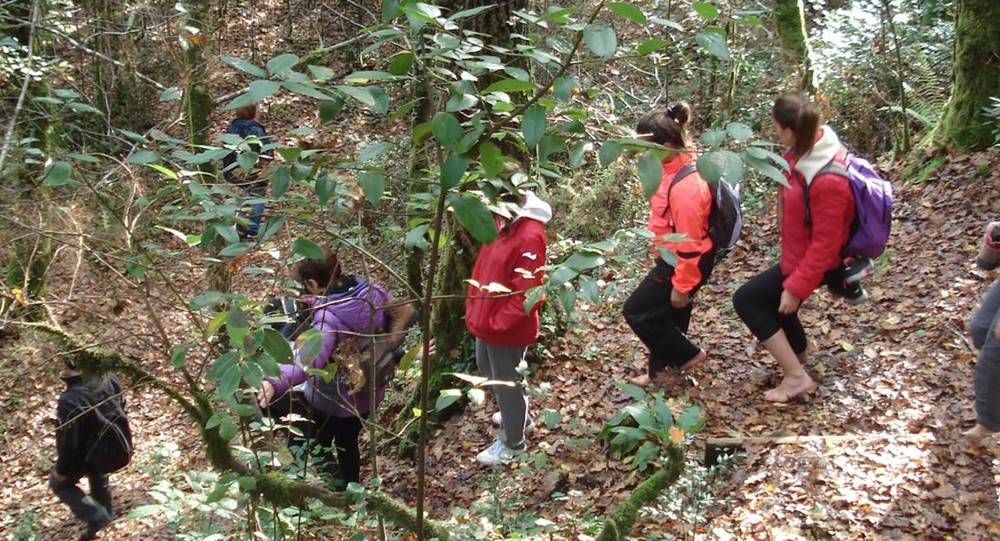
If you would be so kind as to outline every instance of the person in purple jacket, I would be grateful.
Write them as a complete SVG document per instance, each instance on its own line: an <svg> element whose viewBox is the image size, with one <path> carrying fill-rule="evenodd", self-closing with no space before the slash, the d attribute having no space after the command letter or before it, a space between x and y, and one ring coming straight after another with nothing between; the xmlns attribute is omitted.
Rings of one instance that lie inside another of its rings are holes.
<svg viewBox="0 0 1000 541"><path fill-rule="evenodd" d="M397 350L406 329L414 318L415 310L411 304L395 302L386 290L362 277L343 274L336 254L329 253L324 260L305 259L295 266L293 276L309 294L301 299L311 314L311 328L317 330L322 338L322 347L316 358L302 358L302 347L296 348L295 363L280 365L281 377L264 380L258 401L268 416L277 419L293 413L306 417L311 422L299 428L318 445L325 447L335 446L338 460L339 476L331 461L327 461L327 472L347 483L360 481L360 452L358 440L363 421L383 399L391 370L381 372L376 383L376 403L371 405L367 375L361 360L373 357L372 346L376 359ZM306 369L322 369L336 362L337 372L328 382L320 375L310 375Z"/></svg>

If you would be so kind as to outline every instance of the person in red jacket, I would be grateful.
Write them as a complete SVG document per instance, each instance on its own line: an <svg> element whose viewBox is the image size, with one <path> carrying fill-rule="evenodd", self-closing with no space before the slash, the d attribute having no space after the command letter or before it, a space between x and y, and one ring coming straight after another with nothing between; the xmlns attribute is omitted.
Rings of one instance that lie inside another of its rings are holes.
<svg viewBox="0 0 1000 541"><path fill-rule="evenodd" d="M734 307L744 323L778 363L783 373L783 381L764 395L768 401L786 402L815 388L815 384L803 367L807 345L805 332L797 315L800 305L824 282L834 294L853 299L864 293L859 285L845 286L842 250L848 240L855 213L854 201L849 183L842 175L819 172L833 160L844 162L846 151L831 128L821 124L818 109L802 94L788 94L777 99L772 110L775 128L782 143L792 148L784 155L788 163L787 184L779 189L779 206L781 241L780 263L757 275L739 288L733 298ZM811 226L807 225L805 191L808 190Z"/></svg>
<svg viewBox="0 0 1000 541"><path fill-rule="evenodd" d="M660 186L650 200L651 210L647 227L654 235L652 250L656 264L625 303L623 311L626 321L649 350L648 371L629 381L640 386L647 386L662 371L669 367L689 369L706 359L707 353L686 336L692 312L692 297L708 279L714 263L714 249L708 233L712 199L710 187L694 167L697 154L686 138L685 127L692 112L686 103L680 102L663 111L647 115L638 122L637 133L644 139L664 145L668 152L663 161ZM668 264L661 255L666 251L673 253L676 258L676 265Z"/></svg>
<svg viewBox="0 0 1000 541"><path fill-rule="evenodd" d="M512 218L495 215L498 237L480 249L472 273L466 301L466 327L476 339L477 365L482 376L491 380L509 383L492 386L492 391L499 406L499 436L495 443L477 455L477 461L487 465L507 463L526 449L525 432L529 426L528 403L517 369L528 347L536 342L539 331L540 302L526 310L526 291L542 284L543 275L540 269L546 262L546 225L552 216L550 206L527 190Z"/></svg>

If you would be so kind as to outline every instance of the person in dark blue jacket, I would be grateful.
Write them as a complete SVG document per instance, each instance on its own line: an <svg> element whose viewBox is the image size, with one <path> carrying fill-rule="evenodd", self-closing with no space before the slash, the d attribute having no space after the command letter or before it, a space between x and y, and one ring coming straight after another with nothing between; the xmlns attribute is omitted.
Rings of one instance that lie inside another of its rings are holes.
<svg viewBox="0 0 1000 541"><path fill-rule="evenodd" d="M232 152L223 159L223 174L227 181L242 188L244 196L248 199L260 199L266 197L267 181L260 178L259 169L262 160L273 160L273 148L264 148L273 141L266 130L256 119L257 107L252 104L236 109L236 118L230 122L226 130L226 134L234 134L244 139L255 137L259 142L254 141L240 147L236 152ZM241 234L245 238L255 238L265 211L265 202L255 202L250 205L249 227ZM258 165L249 171L244 170L236 164L238 154L242 151L256 152L259 156Z"/></svg>

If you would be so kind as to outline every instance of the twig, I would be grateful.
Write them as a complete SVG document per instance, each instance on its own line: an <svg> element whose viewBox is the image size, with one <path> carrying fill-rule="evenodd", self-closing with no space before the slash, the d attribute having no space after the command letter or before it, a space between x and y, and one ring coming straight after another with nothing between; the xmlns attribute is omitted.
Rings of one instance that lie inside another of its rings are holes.
<svg viewBox="0 0 1000 541"><path fill-rule="evenodd" d="M0 172L2 172L7 156L12 144L15 129L18 117L23 106L29 85L32 77L31 73L34 59L33 49L35 25L37 16L37 8L38 0L34 0L32 4L31 20L29 29L27 66L24 78L18 99L7 129L2 149L0 149Z"/></svg>

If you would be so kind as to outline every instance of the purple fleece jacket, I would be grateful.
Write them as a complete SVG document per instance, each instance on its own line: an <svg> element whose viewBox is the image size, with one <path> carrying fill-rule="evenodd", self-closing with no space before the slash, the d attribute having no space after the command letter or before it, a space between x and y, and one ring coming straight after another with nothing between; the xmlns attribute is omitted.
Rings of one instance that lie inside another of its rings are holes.
<svg viewBox="0 0 1000 541"><path fill-rule="evenodd" d="M311 361L302 358L297 350L294 364L280 365L281 378L269 380L275 387L275 396L279 396L293 387L305 383L304 396L315 409L340 417L354 417L356 412L363 415L369 413L372 408L368 394L364 392L353 393L343 371L338 370L338 374L329 382L324 382L320 376L311 376L306 373L306 368L323 368L331 362L331 357L339 344L353 340L369 340L356 334L372 334L385 331L387 327L387 318L384 307L392 302L392 297L384 289L361 278L353 278L345 289L323 297L305 297L303 301L313 313L312 328L322 332L323 345L319 354ZM376 407L384 396L386 387L382 386L376 390Z"/></svg>

